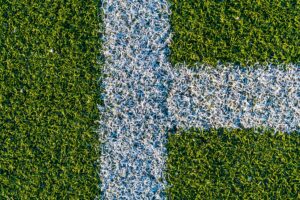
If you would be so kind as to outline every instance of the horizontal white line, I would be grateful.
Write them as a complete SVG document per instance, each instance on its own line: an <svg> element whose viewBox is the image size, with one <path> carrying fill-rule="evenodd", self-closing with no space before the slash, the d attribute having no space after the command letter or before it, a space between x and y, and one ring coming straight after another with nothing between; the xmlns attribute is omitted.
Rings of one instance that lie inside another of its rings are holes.
<svg viewBox="0 0 300 200"><path fill-rule="evenodd" d="M295 65L290 64L284 69L280 66L263 66L256 68L240 68L232 66L224 66L220 65L216 68L208 67L203 66L193 70L186 67L182 66L174 72L174 79L169 93L168 100L169 119L177 126L186 128L197 127L201 127L208 128L213 127L217 128L221 127L244 128L258 127L262 126L288 132L298 130L300 126L300 67Z"/></svg>

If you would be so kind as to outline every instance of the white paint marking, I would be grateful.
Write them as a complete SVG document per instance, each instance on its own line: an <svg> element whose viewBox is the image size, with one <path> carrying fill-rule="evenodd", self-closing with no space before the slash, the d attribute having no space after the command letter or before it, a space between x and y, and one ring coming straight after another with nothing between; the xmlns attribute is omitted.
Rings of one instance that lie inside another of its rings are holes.
<svg viewBox="0 0 300 200"><path fill-rule="evenodd" d="M166 182L163 176L166 152L165 146L167 129L177 126L188 128L195 126L207 128L212 127L241 127L266 126L285 131L299 130L300 108L300 74L299 66L291 66L285 71L274 68L256 70L252 69L245 70L232 67L206 68L201 67L197 70L191 70L182 66L178 69L172 68L168 62L166 54L168 50L167 46L170 40L170 25L168 19L170 12L167 0L106 0L103 4L105 15L104 21L105 27L105 47L104 52L106 57L105 72L108 76L104 81L104 85L106 92L103 97L105 107L98 107L102 114L99 132L104 143L102 147L101 158L101 170L100 174L102 181L102 199L165 199L164 192Z"/></svg>

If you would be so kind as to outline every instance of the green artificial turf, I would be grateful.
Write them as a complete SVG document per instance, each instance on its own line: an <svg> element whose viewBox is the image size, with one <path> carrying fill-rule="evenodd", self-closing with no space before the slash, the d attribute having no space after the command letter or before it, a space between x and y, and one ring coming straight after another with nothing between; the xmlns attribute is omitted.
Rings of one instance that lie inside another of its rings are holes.
<svg viewBox="0 0 300 200"><path fill-rule="evenodd" d="M99 81L101 65L96 63L101 47L99 36L101 18L99 1L89 0L0 0L0 199L92 199L99 194L98 160L99 156L99 138L95 132L97 125L95 121L99 117L96 103L101 103L99 99Z"/></svg>
<svg viewBox="0 0 300 200"><path fill-rule="evenodd" d="M289 135L284 133L275 133L270 130L261 130L249 129L245 130L235 129L214 129L208 130L196 129L192 129L188 131L179 131L174 134L170 134L167 147L168 151L167 168L166 176L169 183L169 187L167 191L169 199L300 199L300 134L295 132Z"/></svg>
<svg viewBox="0 0 300 200"><path fill-rule="evenodd" d="M219 60L222 64L234 63L242 66L251 65L257 63L262 64L271 63L275 64L284 63L298 63L300 60L300 0L244 0L240 1L230 0L170 0L172 14L170 18L173 35L172 42L170 46L171 52L170 61L173 65L185 62L188 66L192 66L198 63L202 63L216 66Z"/></svg>

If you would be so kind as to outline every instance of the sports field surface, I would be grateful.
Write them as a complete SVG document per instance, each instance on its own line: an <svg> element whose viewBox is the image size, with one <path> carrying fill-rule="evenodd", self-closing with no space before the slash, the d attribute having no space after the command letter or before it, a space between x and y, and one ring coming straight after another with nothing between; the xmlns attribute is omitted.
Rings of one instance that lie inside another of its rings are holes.
<svg viewBox="0 0 300 200"><path fill-rule="evenodd" d="M94 1L69 0L47 1L15 0L0 0L0 7L0 199L92 199L99 195L100 178L97 174L99 167L98 161L100 154L100 144L95 121L99 119L97 104L101 103L99 96L100 92L98 80L101 76L101 65L96 61L102 47L99 38L99 5Z"/></svg>
<svg viewBox="0 0 300 200"><path fill-rule="evenodd" d="M209 0L52 0L41 1L17 0L0 0L0 199L212 199L241 198L264 199L300 199L300 148L300 2L296 0L257 0L253 1Z"/></svg>
<svg viewBox="0 0 300 200"><path fill-rule="evenodd" d="M188 130L192 128L203 128L207 129L216 128L242 128L264 127L289 134L294 131L299 131L300 108L299 99L299 90L300 74L298 62L290 60L274 62L266 59L261 63L258 56L244 58L236 52L231 59L215 64L211 63L214 54L206 55L209 60L193 60L188 56L195 53L201 43L196 41L188 43L187 37L201 31L191 28L186 31L184 21L189 22L188 12L193 12L202 1L167 1L163 0L143 1L130 1L112 0L105 3L103 8L105 15L104 21L105 31L104 53L106 58L105 73L110 75L104 80L105 90L103 111L104 115L100 128L101 136L104 140L101 162L102 192L103 198L111 199L123 197L130 199L164 199L170 196L168 187L174 183L167 180L169 166L166 162L171 152L166 149L168 141L168 132L174 132L178 129ZM236 58L247 59L254 61L253 65L239 65ZM294 23L292 29L296 29L298 17L297 13L292 10ZM257 8L251 8L248 2L246 9L252 12L261 11ZM297 40L290 40L291 44L298 51ZM214 1L204 1L214 9ZM174 59L178 53L183 59ZM184 43L192 49L184 49ZM198 50L209 51L200 46ZM238 6L228 3L227 7ZM182 38L175 36L182 32ZM180 190L176 184L173 190ZM230 50L225 45L224 52ZM260 47L269 50L270 46ZM293 37L300 37L297 32ZM284 5L278 9L285 10ZM175 27L177 21L182 23ZM212 30L213 25L207 24ZM295 196L299 191L293 191ZM190 17L191 22L196 18ZM189 7L182 5L195 5ZM275 19L279 17L274 13Z"/></svg>
<svg viewBox="0 0 300 200"><path fill-rule="evenodd" d="M183 62L191 66L198 62L216 65L220 62L224 64L229 63L233 63L245 67L258 63L267 63L279 64L284 63L299 62L300 52L300 8L299 1L295 0L276 0L272 1L268 0L245 0L241 1L221 0L207 0L203 1L199 0L170 0L171 12L170 22L172 26L173 36L173 41L170 47L171 51L170 61L174 64Z"/></svg>
<svg viewBox="0 0 300 200"><path fill-rule="evenodd" d="M168 189L168 197L171 199L234 199L238 198L245 199L296 199L300 197L299 188L300 182L299 177L300 169L299 165L300 157L300 139L299 134L295 132L288 134L280 132L274 135L274 130L252 129L223 129L206 130L200 129L191 129L186 131L180 130L175 134L170 134L168 140L167 179L170 185Z"/></svg>

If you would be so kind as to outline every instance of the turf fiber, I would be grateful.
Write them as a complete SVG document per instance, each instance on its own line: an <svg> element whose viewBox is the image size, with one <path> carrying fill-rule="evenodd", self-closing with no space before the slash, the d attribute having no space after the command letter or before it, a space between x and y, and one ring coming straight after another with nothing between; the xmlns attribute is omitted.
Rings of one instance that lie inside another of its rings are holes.
<svg viewBox="0 0 300 200"><path fill-rule="evenodd" d="M95 131L97 127L95 122L98 118L97 103L100 103L98 82L101 66L97 61L101 47L99 33L101 20L98 2L89 0L48 0L44 1L34 0L0 0L0 199L93 199L99 192L99 179L97 175L99 154L99 140Z"/></svg>
<svg viewBox="0 0 300 200"><path fill-rule="evenodd" d="M300 198L300 181L299 177L300 171L300 134L293 132L289 134L278 132L274 135L273 130L251 129L214 129L206 130L193 128L187 131L178 130L177 133L169 135L168 147L167 170L166 176L169 183L169 187L167 191L169 199L295 199Z"/></svg>
<svg viewBox="0 0 300 200"><path fill-rule="evenodd" d="M203 63L211 65L231 63L237 64L242 66L251 65L258 63L262 64L267 63L293 63L300 62L300 0L288 0L284 1L280 0L245 0L241 1L225 0L169 0L172 13L170 17L170 22L172 26L173 38L170 46L171 52L170 57L170 61L173 65L185 62L188 66L192 66L196 63Z"/></svg>

